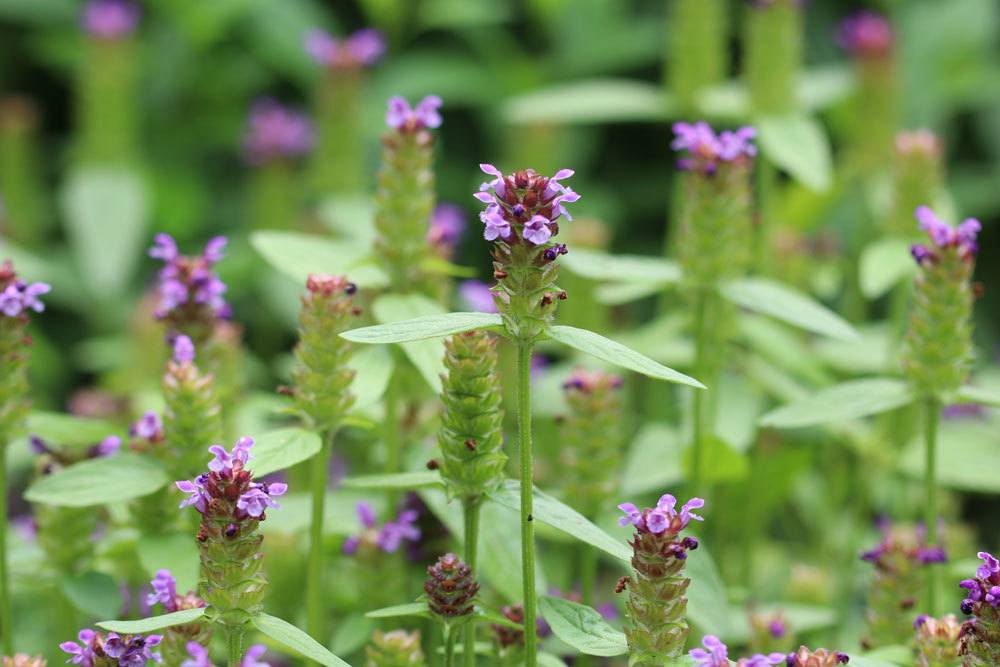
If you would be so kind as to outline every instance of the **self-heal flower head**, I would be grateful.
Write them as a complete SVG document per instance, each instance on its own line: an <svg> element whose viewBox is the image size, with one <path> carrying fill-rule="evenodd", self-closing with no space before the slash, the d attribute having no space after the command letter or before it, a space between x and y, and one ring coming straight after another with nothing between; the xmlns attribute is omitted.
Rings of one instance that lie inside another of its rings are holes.
<svg viewBox="0 0 1000 667"><path fill-rule="evenodd" d="M967 218L955 228L942 220L927 206L922 206L916 209L915 216L922 231L926 232L931 242L932 246L917 244L911 247L911 253L919 265L926 265L938 260L937 251L946 251L953 248L962 259L970 260L974 258L978 251L977 237L982 228L979 221L973 218Z"/></svg>
<svg viewBox="0 0 1000 667"><path fill-rule="evenodd" d="M322 29L315 28L307 31L304 41L306 52L318 63L332 69L355 69L370 66L379 60L386 50L385 39L379 31L372 29L361 29L343 40L338 40Z"/></svg>
<svg viewBox="0 0 1000 667"><path fill-rule="evenodd" d="M226 244L225 237L218 236L209 240L202 255L189 257L180 255L175 240L167 234L156 234L153 247L149 251L150 257L163 261L165 265L159 272L158 283L159 302L155 314L158 319L170 320L177 324L194 321L211 322L216 319L227 319L231 312L223 297L227 287L212 269L222 258Z"/></svg>
<svg viewBox="0 0 1000 667"><path fill-rule="evenodd" d="M43 312L45 307L39 297L51 291L51 286L43 282L27 283L18 279L10 261L6 261L0 267L0 315L8 317L19 317L31 311L38 312Z"/></svg>
<svg viewBox="0 0 1000 667"><path fill-rule="evenodd" d="M90 629L83 629L78 633L77 642L69 641L63 642L59 645L60 649L71 656L68 662L85 667L93 667L97 658L97 654L95 650L98 646L96 642L98 638L97 633Z"/></svg>
<svg viewBox="0 0 1000 667"><path fill-rule="evenodd" d="M727 646L717 637L713 635L708 635L703 638L702 643L703 648L694 648L689 651L689 655L695 662L695 667L729 667L728 652Z"/></svg>
<svg viewBox="0 0 1000 667"><path fill-rule="evenodd" d="M255 166L278 160L295 158L310 152L314 141L314 132L312 124L306 116L291 110L272 99L266 99L256 102L251 109L244 141L244 148L249 162Z"/></svg>
<svg viewBox="0 0 1000 667"><path fill-rule="evenodd" d="M683 505L678 513L676 509L676 498L670 494L664 494L658 502L655 508L648 508L640 512L634 504L626 503L617 506L625 515L619 519L620 525L624 527L630 525L634 526L641 532L659 535L666 533L676 535L689 525L691 520L703 521L703 517L693 513L692 510L704 507L704 500L700 498L693 498Z"/></svg>
<svg viewBox="0 0 1000 667"><path fill-rule="evenodd" d="M742 163L751 159L758 153L753 141L757 133L753 127L745 126L733 131L727 130L717 134L707 122L700 121L695 123L678 122L673 125L675 137L671 144L672 149L683 152L683 156L678 161L678 167L683 170L702 173L710 175L715 173L722 164Z"/></svg>
<svg viewBox="0 0 1000 667"><path fill-rule="evenodd" d="M79 631L77 642L62 642L59 648L71 656L67 662L85 667L95 667L99 665L117 664L121 667L144 667L150 662L161 662L161 655L151 650L162 642L162 635L120 635L111 631L106 636L89 629Z"/></svg>
<svg viewBox="0 0 1000 667"><path fill-rule="evenodd" d="M501 240L509 245L524 241L533 246L546 245L558 232L558 222L559 218L572 219L565 205L579 200L580 196L561 182L574 174L573 170L563 168L551 177L543 176L530 169L518 171L506 176L492 164L481 164L479 168L493 179L481 183L479 190L473 196L488 206L479 216L484 225L484 239L491 241Z"/></svg>
<svg viewBox="0 0 1000 667"><path fill-rule="evenodd" d="M82 28L92 37L104 40L113 40L128 37L137 27L140 16L139 6L127 0L88 0L81 17Z"/></svg>
<svg viewBox="0 0 1000 667"><path fill-rule="evenodd" d="M420 539L421 533L415 523L419 516L417 511L411 509L401 511L395 520L388 522L378 528L375 511L369 503L362 501L356 504L356 511L362 530L360 534L349 537L344 543L342 548L344 553L348 555L353 555L357 553L364 547L366 551L381 551L387 553L393 553L399 550L404 542L414 542Z"/></svg>
<svg viewBox="0 0 1000 667"><path fill-rule="evenodd" d="M839 45L848 52L860 58L881 58L891 54L894 42L894 33L890 23L886 17L870 11L862 11L848 18L840 24L837 40Z"/></svg>
<svg viewBox="0 0 1000 667"><path fill-rule="evenodd" d="M427 95L415 107L411 107L408 101L400 96L395 96L389 99L385 120L388 127L404 132L413 132L427 128L432 129L440 127L442 120L439 110L443 103L440 97L436 95Z"/></svg>

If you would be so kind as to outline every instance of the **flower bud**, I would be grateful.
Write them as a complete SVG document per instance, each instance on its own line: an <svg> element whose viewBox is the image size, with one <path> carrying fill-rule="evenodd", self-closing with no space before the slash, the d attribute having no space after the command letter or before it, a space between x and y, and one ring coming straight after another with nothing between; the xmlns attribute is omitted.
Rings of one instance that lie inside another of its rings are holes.
<svg viewBox="0 0 1000 667"><path fill-rule="evenodd" d="M425 657L421 648L420 631L409 632L399 629L388 632L376 630L372 638L372 643L366 647L366 667L423 667L425 663Z"/></svg>
<svg viewBox="0 0 1000 667"><path fill-rule="evenodd" d="M915 631L916 667L957 667L962 663L959 656L960 640L962 626L954 615L950 614L938 619L925 615L918 616L913 625Z"/></svg>
<svg viewBox="0 0 1000 667"><path fill-rule="evenodd" d="M424 590L430 611L447 622L453 619L470 616L474 611L475 598L480 588L474 577L470 567L454 554L449 553L440 557L436 563L427 568L428 577L424 585Z"/></svg>

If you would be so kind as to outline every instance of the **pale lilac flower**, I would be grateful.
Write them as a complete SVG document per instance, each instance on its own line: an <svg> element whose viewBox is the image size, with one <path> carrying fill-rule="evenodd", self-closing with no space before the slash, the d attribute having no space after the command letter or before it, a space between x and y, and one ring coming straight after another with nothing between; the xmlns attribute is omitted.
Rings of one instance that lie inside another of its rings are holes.
<svg viewBox="0 0 1000 667"><path fill-rule="evenodd" d="M864 58L875 58L887 56L892 51L894 40L893 30L891 24L885 17L870 11L862 11L842 21L839 28L837 41L842 48L855 55Z"/></svg>
<svg viewBox="0 0 1000 667"><path fill-rule="evenodd" d="M391 128L404 131L414 131L424 128L437 128L443 123L439 110L443 103L440 97L436 95L427 95L415 107L411 107L408 101L400 96L395 96L389 99L385 122Z"/></svg>
<svg viewBox="0 0 1000 667"><path fill-rule="evenodd" d="M127 37L134 31L138 23L140 14L138 6L127 0L89 0L85 7L81 18L81 22L84 29L90 36L100 39L112 40Z"/></svg>
<svg viewBox="0 0 1000 667"><path fill-rule="evenodd" d="M461 283L459 287L459 293L464 306L473 311L489 313L496 313L498 311L493 294L489 285L479 280L466 280Z"/></svg>
<svg viewBox="0 0 1000 667"><path fill-rule="evenodd" d="M963 259L971 259L978 253L977 237L982 228L979 221L973 218L967 218L955 228L942 220L926 205L916 208L915 215L921 229L927 233L933 245L938 249L955 248ZM933 249L921 244L917 244L911 247L911 253L918 264L927 265L936 261L937 256Z"/></svg>
<svg viewBox="0 0 1000 667"><path fill-rule="evenodd" d="M134 437L138 437L150 441L157 441L163 438L163 424L158 414L154 411L147 411L130 427L129 434Z"/></svg>
<svg viewBox="0 0 1000 667"><path fill-rule="evenodd" d="M431 215L430 224L427 236L428 241L432 246L444 248L449 254L461 239L467 225L465 212L458 206L450 203L441 203L435 207Z"/></svg>
<svg viewBox="0 0 1000 667"><path fill-rule="evenodd" d="M688 654L695 662L695 667L729 667L728 653L727 646L717 637L713 635L706 635L702 641L703 648L695 648L690 650Z"/></svg>
<svg viewBox="0 0 1000 667"><path fill-rule="evenodd" d="M183 319L192 316L188 311L190 305L205 307L211 317L225 319L229 317L230 310L223 297L226 287L213 270L213 266L222 259L227 240L219 235L209 240L202 255L189 257L182 256L178 253L176 243L168 234L157 234L149 253L151 257L164 261L165 265L159 272L158 292L160 300L155 313L158 319L174 318Z"/></svg>
<svg viewBox="0 0 1000 667"><path fill-rule="evenodd" d="M208 469L213 472L219 472L232 473L237 464L242 470L252 457L250 450L254 445L254 439L247 437L240 437L230 453L220 445L212 445L207 450L215 456L208 464Z"/></svg>
<svg viewBox="0 0 1000 667"><path fill-rule="evenodd" d="M384 53L386 49L385 40L379 31L372 29L360 29L341 42L321 29L315 28L307 31L304 41L306 52L319 64L336 69L350 69L373 65Z"/></svg>
<svg viewBox="0 0 1000 667"><path fill-rule="evenodd" d="M260 644L250 646L240 664L240 667L270 667L270 664L265 662L260 662L259 659L266 653L266 647Z"/></svg>
<svg viewBox="0 0 1000 667"><path fill-rule="evenodd" d="M356 504L356 511L363 530L359 535L349 537L343 544L343 552L348 555L354 555L363 544L377 548L383 552L390 553L396 552L405 541L414 542L420 539L421 533L415 524L419 515L417 511L410 509L401 511L395 520L386 523L381 528L377 528L377 520L373 509L369 503L363 501Z"/></svg>
<svg viewBox="0 0 1000 667"><path fill-rule="evenodd" d="M179 251L175 240L169 234L163 233L157 233L154 237L154 242L153 246L148 253L151 258L159 259L167 263L174 262L179 256Z"/></svg>
<svg viewBox="0 0 1000 667"><path fill-rule="evenodd" d="M244 148L250 164L259 165L272 161L298 157L309 152L313 145L314 137L313 126L306 116L288 109L272 99L265 99L255 103L250 112L247 129L244 140Z"/></svg>
<svg viewBox="0 0 1000 667"><path fill-rule="evenodd" d="M196 357L196 353L194 345L191 339L185 335L179 335L174 339L173 348L173 358L175 362L179 364L190 363L194 361Z"/></svg>
<svg viewBox="0 0 1000 667"><path fill-rule="evenodd" d="M146 595L146 603L151 606L158 604L162 604L166 612L172 612L177 611L176 599L177 601L176 581L169 569L160 569L150 583L153 592Z"/></svg>
<svg viewBox="0 0 1000 667"><path fill-rule="evenodd" d="M114 455L120 450L121 444L121 438L116 435L110 435L105 438L93 448L93 457L104 457Z"/></svg>
<svg viewBox="0 0 1000 667"><path fill-rule="evenodd" d="M550 221L542 215L535 215L529 222L524 225L523 237L530 242L536 245L541 245L547 242L553 236L549 225Z"/></svg>
<svg viewBox="0 0 1000 667"><path fill-rule="evenodd" d="M753 141L757 131L752 127L745 126L733 131L723 131L717 135L708 123L700 121L696 123L677 122L673 126L675 137L670 146L675 150L687 153L677 161L678 167L683 170L700 172L710 175L715 173L722 163L736 163L751 159L758 153Z"/></svg>
<svg viewBox="0 0 1000 667"><path fill-rule="evenodd" d="M70 654L71 658L68 662L86 667L93 667L97 656L94 650L94 641L98 634L90 629L84 629L79 631L78 636L78 642L67 641L60 644L59 648L66 653Z"/></svg>
<svg viewBox="0 0 1000 667"><path fill-rule="evenodd" d="M16 317L27 311L44 312L45 305L38 297L51 291L51 286L46 283L38 282L29 284L19 280L12 280L0 293L0 313L9 317Z"/></svg>
<svg viewBox="0 0 1000 667"><path fill-rule="evenodd" d="M199 513L204 513L207 508L207 504L210 499L204 487L205 475L200 475L194 480L181 480L175 482L175 486L184 493L189 494L178 506L182 509L189 506L194 506Z"/></svg>
<svg viewBox="0 0 1000 667"><path fill-rule="evenodd" d="M260 518L268 508L281 508L272 498L286 494L287 485L279 482L267 484L252 484L250 489L239 497L237 501L237 507L251 517Z"/></svg>
<svg viewBox="0 0 1000 667"><path fill-rule="evenodd" d="M196 642L188 642L185 646L190 657L181 663L180 667L214 667L209 657L208 649Z"/></svg>
<svg viewBox="0 0 1000 667"><path fill-rule="evenodd" d="M480 213L480 219L485 224L484 233L484 238L489 241L494 241L499 238L508 239L511 234L511 227L509 223L502 215L500 207L496 205L490 205L486 210Z"/></svg>
<svg viewBox="0 0 1000 667"><path fill-rule="evenodd" d="M693 498L681 507L680 512L676 511L676 498L670 494L664 494L659 500L655 508L640 511L633 503L624 503L617 506L625 515L618 520L621 526L633 525L641 532L647 532L658 535L666 533L676 534L688 526L691 520L704 521L702 517L690 511L704 506L704 500L700 498Z"/></svg>
<svg viewBox="0 0 1000 667"><path fill-rule="evenodd" d="M774 652L766 655L762 654L755 654L749 658L741 658L738 662L738 667L770 667L776 665L787 665L788 656L786 654Z"/></svg>

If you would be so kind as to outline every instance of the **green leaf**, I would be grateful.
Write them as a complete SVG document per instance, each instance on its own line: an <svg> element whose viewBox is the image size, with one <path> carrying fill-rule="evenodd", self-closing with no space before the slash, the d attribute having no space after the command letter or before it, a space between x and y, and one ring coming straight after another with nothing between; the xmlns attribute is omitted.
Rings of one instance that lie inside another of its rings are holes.
<svg viewBox="0 0 1000 667"><path fill-rule="evenodd" d="M92 294L106 299L122 292L127 285L142 255L141 249L146 240L147 202L145 187L136 172L125 169L86 167L71 173L61 194L60 201L72 252L80 271L80 275Z"/></svg>
<svg viewBox="0 0 1000 667"><path fill-rule="evenodd" d="M994 494L1000 493L1000 477L996 473L1000 464L1000 449L997 445L997 429L995 420L959 419L955 420L943 420L940 424L936 476L940 486L961 491ZM907 446L899 460L899 467L913 479L922 480L925 474L925 448L922 437L918 436Z"/></svg>
<svg viewBox="0 0 1000 667"><path fill-rule="evenodd" d="M420 294L387 294L376 299L372 306L372 311L379 324L390 326L401 321L411 321L415 318L430 317L438 317L446 315L444 308L440 303ZM399 343L402 350L431 388L438 394L442 390L440 377L443 372L444 342L434 337L423 340L415 340Z"/></svg>
<svg viewBox="0 0 1000 667"><path fill-rule="evenodd" d="M113 423L105 420L79 417L61 413L34 411L27 418L26 431L30 434L38 437L50 444L57 447L62 446L70 447L95 445L109 435L120 433L121 429Z"/></svg>
<svg viewBox="0 0 1000 667"><path fill-rule="evenodd" d="M114 456L87 460L62 469L53 474L39 479L29 486L24 495L25 499L31 502L70 507L84 507L124 501L151 494L168 484L170 480L164 470L153 461L131 453L125 453Z"/></svg>
<svg viewBox="0 0 1000 667"><path fill-rule="evenodd" d="M705 481L713 483L737 481L746 478L749 472L749 463L746 456L737 451L721 438L717 436L710 436L705 438L703 456L704 460L713 462L706 471ZM693 463L693 446L689 446L684 451L681 457L685 470L690 476Z"/></svg>
<svg viewBox="0 0 1000 667"><path fill-rule="evenodd" d="M566 667L566 663L559 657L553 654L544 652L539 652L537 655L537 662L540 667Z"/></svg>
<svg viewBox="0 0 1000 667"><path fill-rule="evenodd" d="M663 365L619 343L606 338L592 331L562 325L552 326L548 333L551 338L568 346L591 355L606 362L658 379L704 389L704 385L698 381Z"/></svg>
<svg viewBox="0 0 1000 667"><path fill-rule="evenodd" d="M682 276L681 269L677 262L653 256L633 255L614 255L592 250L574 248L572 252L566 255L561 261L568 270L581 276L594 280L644 284L653 283L662 286L679 282Z"/></svg>
<svg viewBox="0 0 1000 667"><path fill-rule="evenodd" d="M595 298L600 304L614 306L628 303L652 296L660 295L667 285L655 282L649 283L614 283L598 284L594 292Z"/></svg>
<svg viewBox="0 0 1000 667"><path fill-rule="evenodd" d="M338 623L338 624L330 645L330 649L334 654L350 655L361 649L369 640L373 632L378 626L376 622L362 614L353 613Z"/></svg>
<svg viewBox="0 0 1000 667"><path fill-rule="evenodd" d="M389 285L388 277L370 262L368 247L353 241L333 240L320 236L294 232L258 231L251 235L251 245L275 269L293 279L304 288L307 279L310 274L322 274L345 275L360 287L367 289L377 289Z"/></svg>
<svg viewBox="0 0 1000 667"><path fill-rule="evenodd" d="M875 299L881 297L903 280L913 275L916 270L916 265L910 253L910 241L896 237L887 237L873 242L864 248L859 258L859 283L863 295L869 299Z"/></svg>
<svg viewBox="0 0 1000 667"><path fill-rule="evenodd" d="M64 576L61 582L62 590L66 597L75 607L89 616L99 618L112 616L120 613L123 605L121 589L115 578L103 572L89 571L83 573Z"/></svg>
<svg viewBox="0 0 1000 667"><path fill-rule="evenodd" d="M253 618L253 625L264 634L286 647L295 651L308 658L328 667L350 667L350 665L331 653L318 642L303 631L291 624L279 618L263 613Z"/></svg>
<svg viewBox="0 0 1000 667"><path fill-rule="evenodd" d="M797 428L862 418L898 408L914 401L915 397L909 385L904 381L888 378L871 378L846 382L822 390L816 394L797 402L781 407L766 414L759 421L760 425L778 428Z"/></svg>
<svg viewBox="0 0 1000 667"><path fill-rule="evenodd" d="M402 473L359 476L345 478L342 482L343 488L360 489L391 490L410 490L444 485L439 473L434 471L416 471Z"/></svg>
<svg viewBox="0 0 1000 667"><path fill-rule="evenodd" d="M368 344L382 344L410 342L433 338L442 337L475 329L482 329L501 326L502 320L498 314L493 314L470 312L452 312L444 314L420 317L408 320L360 328L342 333L341 336L350 341Z"/></svg>
<svg viewBox="0 0 1000 667"><path fill-rule="evenodd" d="M967 385L961 387L958 391L957 396L958 400L963 403L971 403L994 407L1000 407L1000 392L994 389L977 386Z"/></svg>
<svg viewBox="0 0 1000 667"><path fill-rule="evenodd" d="M765 278L745 278L727 282L721 288L722 295L735 304L752 311L770 316L797 327L808 331L844 341L854 341L859 339L859 335L855 329L838 315L806 295L782 284Z"/></svg>
<svg viewBox="0 0 1000 667"><path fill-rule="evenodd" d="M683 449L680 436L672 426L662 423L651 422L644 425L636 435L626 457L624 472L621 477L622 483L621 496L627 498L632 498L641 494L652 492L658 492L682 481L684 476L681 460ZM650 465L650 461L655 461L656 465Z"/></svg>
<svg viewBox="0 0 1000 667"><path fill-rule="evenodd" d="M501 112L506 121L513 124L560 123L600 123L638 121L661 121L667 116L666 100L662 87L651 83L625 80L602 79L559 84L509 99L504 105Z"/></svg>
<svg viewBox="0 0 1000 667"><path fill-rule="evenodd" d="M518 630L523 630L523 624L511 620L498 611L477 606L475 610L477 621L503 626Z"/></svg>
<svg viewBox="0 0 1000 667"><path fill-rule="evenodd" d="M688 601L688 614L691 620L701 628L710 629L716 634L724 638L732 636L734 629L732 625L732 616L727 599L725 586L709 551L702 543L698 550L690 553L686 563L686 572L692 582L687 592Z"/></svg>
<svg viewBox="0 0 1000 667"><path fill-rule="evenodd" d="M291 427L267 432L257 437L251 451L252 457L248 465L256 477L260 477L284 469L311 458L319 452L322 446L322 440L318 434L301 428Z"/></svg>
<svg viewBox="0 0 1000 667"><path fill-rule="evenodd" d="M603 619L599 612L587 606L552 596L541 596L539 600L539 611L551 628L556 637L584 654L609 657L627 654L628 648L624 633L613 628Z"/></svg>
<svg viewBox="0 0 1000 667"><path fill-rule="evenodd" d="M175 532L162 535L141 535L136 543L140 563L147 576L152 578L159 569L169 569L176 579L178 591L196 590L200 567L198 545L189 532Z"/></svg>
<svg viewBox="0 0 1000 667"><path fill-rule="evenodd" d="M595 547L615 557L625 561L630 560L632 553L624 539L617 539L609 535L572 508L536 488L533 492L533 517L537 520ZM490 498L501 505L516 510L520 510L520 482L516 480L507 480L498 490L490 494Z"/></svg>
<svg viewBox="0 0 1000 667"><path fill-rule="evenodd" d="M821 124L813 118L803 115L759 118L755 123L758 133L758 140L764 155L777 166L807 187L817 192L826 192L832 185L832 164L831 151L828 138Z"/></svg>
<svg viewBox="0 0 1000 667"><path fill-rule="evenodd" d="M206 608L194 608L138 620L112 620L100 622L96 624L103 629L113 632L125 634L143 634L179 625L189 624L201 618L206 612Z"/></svg>
<svg viewBox="0 0 1000 667"><path fill-rule="evenodd" d="M349 390L356 396L352 411L363 410L378 403L384 394L390 380L394 367L392 355L387 348L375 346L371 346L353 350L348 366L355 371L355 377Z"/></svg>
<svg viewBox="0 0 1000 667"><path fill-rule="evenodd" d="M430 618L431 614L426 602L413 602L384 608L368 612L364 615L368 618L387 618L410 617L417 617Z"/></svg>

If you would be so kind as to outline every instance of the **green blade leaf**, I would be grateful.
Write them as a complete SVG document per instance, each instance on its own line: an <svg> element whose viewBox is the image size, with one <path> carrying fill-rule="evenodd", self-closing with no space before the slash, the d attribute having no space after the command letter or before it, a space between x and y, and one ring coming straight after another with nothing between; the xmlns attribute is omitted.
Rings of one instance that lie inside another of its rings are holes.
<svg viewBox="0 0 1000 667"><path fill-rule="evenodd" d="M293 625L279 618L263 613L253 618L253 625L264 634L286 647L308 658L328 667L350 667L350 665L333 654L306 633Z"/></svg>
<svg viewBox="0 0 1000 667"><path fill-rule="evenodd" d="M758 140L764 155L772 162L802 184L817 192L826 192L832 185L832 164L831 151L827 135L821 124L810 116L797 115L759 118L755 123L758 133Z"/></svg>
<svg viewBox="0 0 1000 667"><path fill-rule="evenodd" d="M136 546L140 564L148 577L152 578L159 569L169 569L176 580L178 590L186 591L197 589L200 566L198 545L189 532L172 532L160 535L141 535L138 539Z"/></svg>
<svg viewBox="0 0 1000 667"><path fill-rule="evenodd" d="M625 304L662 293L669 284L661 283L613 283L599 284L594 291L595 297L599 304L612 306Z"/></svg>
<svg viewBox="0 0 1000 667"><path fill-rule="evenodd" d="M539 611L551 628L556 637L584 654L609 657L627 654L628 648L624 633L613 628L603 619L599 612L587 606L552 596L541 596L539 600Z"/></svg>
<svg viewBox="0 0 1000 667"><path fill-rule="evenodd" d="M549 330L550 338L609 363L658 379L704 389L704 385L695 379L667 367L617 342L606 338L592 331L557 324Z"/></svg>
<svg viewBox="0 0 1000 667"><path fill-rule="evenodd" d="M687 593L688 601L688 615L695 624L702 628L711 628L713 632L724 639L733 635L732 614L727 598L725 586L709 551L702 545L695 551L690 553L686 563L686 573L692 580Z"/></svg>
<svg viewBox="0 0 1000 667"><path fill-rule="evenodd" d="M623 539L617 539L609 535L572 508L535 488L533 492L534 505L533 510L533 517L538 520L599 549L621 560L629 561L633 554ZM498 490L490 494L490 498L501 505L516 510L520 509L520 482L516 480L507 480Z"/></svg>
<svg viewBox="0 0 1000 667"><path fill-rule="evenodd" d="M852 326L835 313L806 295L779 283L765 278L745 278L725 283L721 288L721 293L732 302L746 309L772 317L807 331L845 341L857 341L860 336Z"/></svg>
<svg viewBox="0 0 1000 667"><path fill-rule="evenodd" d="M259 231L251 235L251 245L275 269L293 279L300 285L304 286L309 274L325 274L344 275L363 288L380 288L389 285L388 277L379 269L370 263L368 246L353 241L333 240L320 236L293 232Z"/></svg>
<svg viewBox="0 0 1000 667"><path fill-rule="evenodd" d="M760 425L778 428L797 428L862 418L901 407L915 400L915 396L909 385L903 381L889 378L872 378L846 382L830 387L802 400L776 409L762 416L759 421Z"/></svg>
<svg viewBox="0 0 1000 667"><path fill-rule="evenodd" d="M453 312L440 315L426 316L400 322L364 327L345 332L340 335L353 342L372 344L400 343L442 337L475 329L484 329L503 325L499 315L494 314L467 312Z"/></svg>
<svg viewBox="0 0 1000 667"><path fill-rule="evenodd" d="M502 115L511 124L558 123L599 123L633 121L664 120L667 112L664 94L660 86L645 82L609 79L603 79L559 84L518 96L507 101L502 110Z"/></svg>
<svg viewBox="0 0 1000 667"><path fill-rule="evenodd" d="M95 445L109 435L122 431L113 423L105 420L79 417L61 413L34 411L28 416L26 430L29 434L37 436L51 445L71 447Z"/></svg>
<svg viewBox="0 0 1000 667"><path fill-rule="evenodd" d="M993 389L976 386L967 385L960 388L957 393L957 397L960 402L977 404L994 407L1000 407L1000 392Z"/></svg>
<svg viewBox="0 0 1000 667"><path fill-rule="evenodd" d="M394 361L388 348L372 346L353 350L348 365L355 373L355 377L349 389L356 399L351 411L359 411L377 404L384 394L393 372L394 366Z"/></svg>
<svg viewBox="0 0 1000 667"><path fill-rule="evenodd" d="M121 589L115 578L103 572L89 571L78 574L66 575L61 579L61 588L66 597L75 607L89 616L98 618L111 616L120 613L123 604Z"/></svg>
<svg viewBox="0 0 1000 667"><path fill-rule="evenodd" d="M368 618L386 618L415 617L430 618L431 616L427 603L423 602L414 602L412 603L402 604L371 611L364 614Z"/></svg>
<svg viewBox="0 0 1000 667"><path fill-rule="evenodd" d="M377 321L384 326L403 321L411 321L415 318L445 316L446 312L441 304L421 294L386 294L376 299L372 306L372 311ZM444 342L438 338L428 338L422 340L414 340L399 343L404 353L435 393L440 393L442 389L440 376L443 372Z"/></svg>
<svg viewBox="0 0 1000 667"><path fill-rule="evenodd" d="M153 461L131 453L125 453L114 456L98 458L77 463L38 480L28 487L23 497L31 502L68 507L84 507L124 501L150 494L167 485L170 481L165 471Z"/></svg>
<svg viewBox="0 0 1000 667"><path fill-rule="evenodd" d="M681 269L677 262L653 256L633 255L614 255L592 250L574 248L572 252L566 255L561 261L568 270L580 276L594 280L630 283L655 283L662 286L679 282L682 276Z"/></svg>
<svg viewBox="0 0 1000 667"><path fill-rule="evenodd" d="M139 176L133 171L125 169L87 167L77 170L69 176L60 201L70 243L81 277L92 293L105 299L123 291L142 256L141 249L146 237L147 201L145 188Z"/></svg>
<svg viewBox="0 0 1000 667"><path fill-rule="evenodd" d="M194 608L138 620L112 620L100 622L96 624L103 629L113 632L125 634L142 634L175 626L189 624L201 618L206 612L206 608Z"/></svg>
<svg viewBox="0 0 1000 667"><path fill-rule="evenodd" d="M444 485L439 473L434 471L415 471L401 473L361 476L345 478L342 482L343 488L387 490L410 490Z"/></svg>
<svg viewBox="0 0 1000 667"><path fill-rule="evenodd" d="M881 297L903 280L913 275L916 271L916 265L910 253L910 243L905 238L889 237L875 241L864 248L859 259L859 283L863 295L871 300Z"/></svg>
<svg viewBox="0 0 1000 667"><path fill-rule="evenodd" d="M301 428L292 427L279 429L265 433L256 438L251 452L252 457L247 467L253 471L255 476L260 477L284 469L311 458L319 452L322 446L322 441L319 435Z"/></svg>

